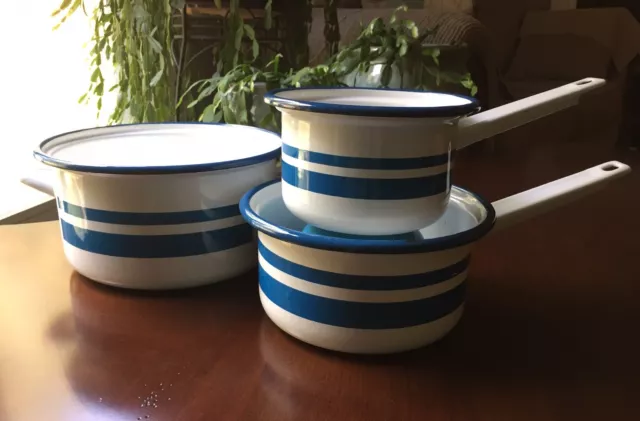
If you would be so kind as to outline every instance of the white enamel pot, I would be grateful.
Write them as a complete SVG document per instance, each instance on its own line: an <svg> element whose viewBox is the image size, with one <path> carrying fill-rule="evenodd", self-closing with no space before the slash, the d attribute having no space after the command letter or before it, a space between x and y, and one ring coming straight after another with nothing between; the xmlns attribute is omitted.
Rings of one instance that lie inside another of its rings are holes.
<svg viewBox="0 0 640 421"><path fill-rule="evenodd" d="M282 113L282 186L284 203L293 214L314 226L334 232L361 235L393 235L421 229L438 219L445 211L450 196L452 160L455 150L577 104L581 95L604 84L602 79L587 78L507 105L469 116L479 110L479 103L471 97L431 92L359 88L316 88L286 89L269 92L265 97L266 102L277 107Z"/></svg>
<svg viewBox="0 0 640 421"><path fill-rule="evenodd" d="M280 138L273 133L245 126L202 124L170 124L127 125L90 129L64 134L44 141L34 153L36 158L52 168L22 179L23 183L56 197L65 254L70 263L78 272L95 281L124 288L147 289L168 289L190 287L227 279L246 271L255 265L255 239L252 230L239 215L238 202L248 189L277 178L277 159L280 154Z"/></svg>
<svg viewBox="0 0 640 421"><path fill-rule="evenodd" d="M409 240L372 239L360 236L329 236L304 233L305 223L287 210L282 195L280 182L267 183L248 192L240 202L240 209L245 219L258 230L260 298L266 313L274 323L287 333L307 343L328 349L352 353L391 353L422 347L446 335L459 321L464 308L466 279L472 245L492 230L502 229L592 193L630 171L629 167L619 162L609 162L490 204L475 194L453 186L450 202L442 218L420 232L421 239Z"/></svg>

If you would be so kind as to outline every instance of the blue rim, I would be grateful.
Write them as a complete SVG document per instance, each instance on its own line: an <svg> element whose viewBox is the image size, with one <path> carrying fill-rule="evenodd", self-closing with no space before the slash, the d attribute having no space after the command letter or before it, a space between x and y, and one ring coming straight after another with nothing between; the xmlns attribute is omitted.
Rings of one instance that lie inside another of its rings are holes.
<svg viewBox="0 0 640 421"><path fill-rule="evenodd" d="M356 116L385 117L407 117L411 118L430 117L460 117L480 111L480 104L475 98L463 95L427 91L355 87L311 87L309 88L283 88L270 91L265 95L264 99L267 104L283 109L320 113ZM398 92L434 93L462 98L469 101L469 103L460 105L440 107L408 107L378 106L331 104L313 101L299 100L284 98L278 94L290 91L313 91L322 89L366 91L371 90Z"/></svg>
<svg viewBox="0 0 640 421"><path fill-rule="evenodd" d="M280 146L273 150L259 155L228 161L209 163L178 165L150 166L141 167L137 166L101 166L77 164L67 161L55 158L46 153L44 148L51 142L70 135L97 130L106 132L114 128L119 128L127 126L174 125L227 125L222 123L176 122L163 122L159 123L145 123L123 124L83 129L67 132L48 138L40 143L38 147L33 153L35 159L45 164L59 169L90 173L151 175L206 172L222 170L247 166L257 164L278 158L281 152ZM277 138L280 145L280 137L276 134L267 130L253 127Z"/></svg>
<svg viewBox="0 0 640 421"><path fill-rule="evenodd" d="M251 198L259 191L273 184L282 182L279 180L274 180L262 184L248 191L242 198L239 204L241 214L248 223L259 231L283 241L312 248L353 253L374 254L402 254L420 252L427 252L444 250L462 246L476 241L486 235L492 228L497 218L492 204L476 194L462 188L456 187L477 199L486 209L487 215L483 222L471 229L457 234L431 239L425 239L414 243L395 240L370 240L330 237L306 233L275 225L256 214L250 206Z"/></svg>

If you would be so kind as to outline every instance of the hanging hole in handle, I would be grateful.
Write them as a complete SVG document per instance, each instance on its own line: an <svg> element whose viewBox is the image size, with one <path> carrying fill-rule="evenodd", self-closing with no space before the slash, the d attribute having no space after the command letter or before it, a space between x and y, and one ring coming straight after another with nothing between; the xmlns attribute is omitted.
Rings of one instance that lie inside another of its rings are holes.
<svg viewBox="0 0 640 421"><path fill-rule="evenodd" d="M603 169L601 170L608 172L613 171L619 169L619 167L614 164L606 164L600 168Z"/></svg>
<svg viewBox="0 0 640 421"><path fill-rule="evenodd" d="M587 80L583 80L576 83L576 85L580 86L588 84L592 82L592 80L590 79L585 79Z"/></svg>

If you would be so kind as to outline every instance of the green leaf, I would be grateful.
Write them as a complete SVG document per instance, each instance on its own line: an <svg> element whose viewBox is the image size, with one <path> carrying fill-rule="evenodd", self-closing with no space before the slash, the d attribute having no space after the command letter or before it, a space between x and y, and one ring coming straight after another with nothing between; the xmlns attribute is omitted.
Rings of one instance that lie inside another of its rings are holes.
<svg viewBox="0 0 640 421"><path fill-rule="evenodd" d="M88 96L88 93L83 94L78 100L79 105L80 104L84 103Z"/></svg>
<svg viewBox="0 0 640 421"><path fill-rule="evenodd" d="M246 35L249 39L255 39L255 31L253 27L247 24L244 24L244 28L243 28Z"/></svg>
<svg viewBox="0 0 640 421"><path fill-rule="evenodd" d="M51 17L55 17L56 16L66 9L68 8L71 3L71 0L63 0L59 7L51 14Z"/></svg>
<svg viewBox="0 0 640 421"><path fill-rule="evenodd" d="M99 112L102 108L102 98L99 98L97 102L97 108Z"/></svg>
<svg viewBox="0 0 640 421"><path fill-rule="evenodd" d="M407 37L403 35L401 35L397 38L396 42L396 46L399 47L398 54L401 57L405 56L407 53L409 46Z"/></svg>
<svg viewBox="0 0 640 421"><path fill-rule="evenodd" d="M150 13L141 5L140 4L136 4L133 8L133 17L141 20L146 19L151 17Z"/></svg>
<svg viewBox="0 0 640 421"><path fill-rule="evenodd" d="M214 118L214 104L209 104L203 111L203 112L200 117L200 121L204 122L209 123L213 122Z"/></svg>
<svg viewBox="0 0 640 421"><path fill-rule="evenodd" d="M297 72L293 77L291 81L291 82L294 86L299 87L301 79L309 75L311 71L311 67L305 67Z"/></svg>
<svg viewBox="0 0 640 421"><path fill-rule="evenodd" d="M222 8L222 0L214 0L214 3L217 8L220 9Z"/></svg>
<svg viewBox="0 0 640 421"><path fill-rule="evenodd" d="M252 39L252 60L256 60L259 55L259 44L255 36L255 33L254 28L247 24L245 24L244 27L244 31L247 36L251 41Z"/></svg>
<svg viewBox="0 0 640 421"><path fill-rule="evenodd" d="M440 49L436 48L424 48L421 55L431 57L434 63L438 66L440 65L439 58L441 52Z"/></svg>
<svg viewBox="0 0 640 421"><path fill-rule="evenodd" d="M161 79L164 73L164 69L160 69L160 70L156 72L156 73L151 80L149 84L151 88L157 85Z"/></svg>
<svg viewBox="0 0 640 421"><path fill-rule="evenodd" d="M96 83L99 78L101 79L102 77L101 72L99 67L97 67L92 73L90 79L91 82Z"/></svg>
<svg viewBox="0 0 640 421"><path fill-rule="evenodd" d="M234 42L234 46L236 50L240 50L242 43L242 39L244 35L244 25L240 25L236 28Z"/></svg>
<svg viewBox="0 0 640 421"><path fill-rule="evenodd" d="M162 54L163 49L161 44L154 38L150 36L148 36L147 39L153 51L158 54Z"/></svg>
<svg viewBox="0 0 640 421"><path fill-rule="evenodd" d="M270 30L272 26L272 0L268 0L265 5L264 9L265 11L264 26L266 30Z"/></svg>

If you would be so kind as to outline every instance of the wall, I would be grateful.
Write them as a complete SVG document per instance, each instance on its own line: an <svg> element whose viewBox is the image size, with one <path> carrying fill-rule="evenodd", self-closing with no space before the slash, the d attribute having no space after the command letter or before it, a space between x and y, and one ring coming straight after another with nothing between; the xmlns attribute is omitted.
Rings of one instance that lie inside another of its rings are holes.
<svg viewBox="0 0 640 421"><path fill-rule="evenodd" d="M475 0L474 5L475 15L491 32L494 38L493 42L496 47L495 53L495 57L498 67L502 70L506 69L515 48L521 24L524 17L527 12L535 10L550 10L552 0Z"/></svg>
<svg viewBox="0 0 640 421"><path fill-rule="evenodd" d="M576 9L577 5L577 0L552 0L551 5L551 10L565 10Z"/></svg>

